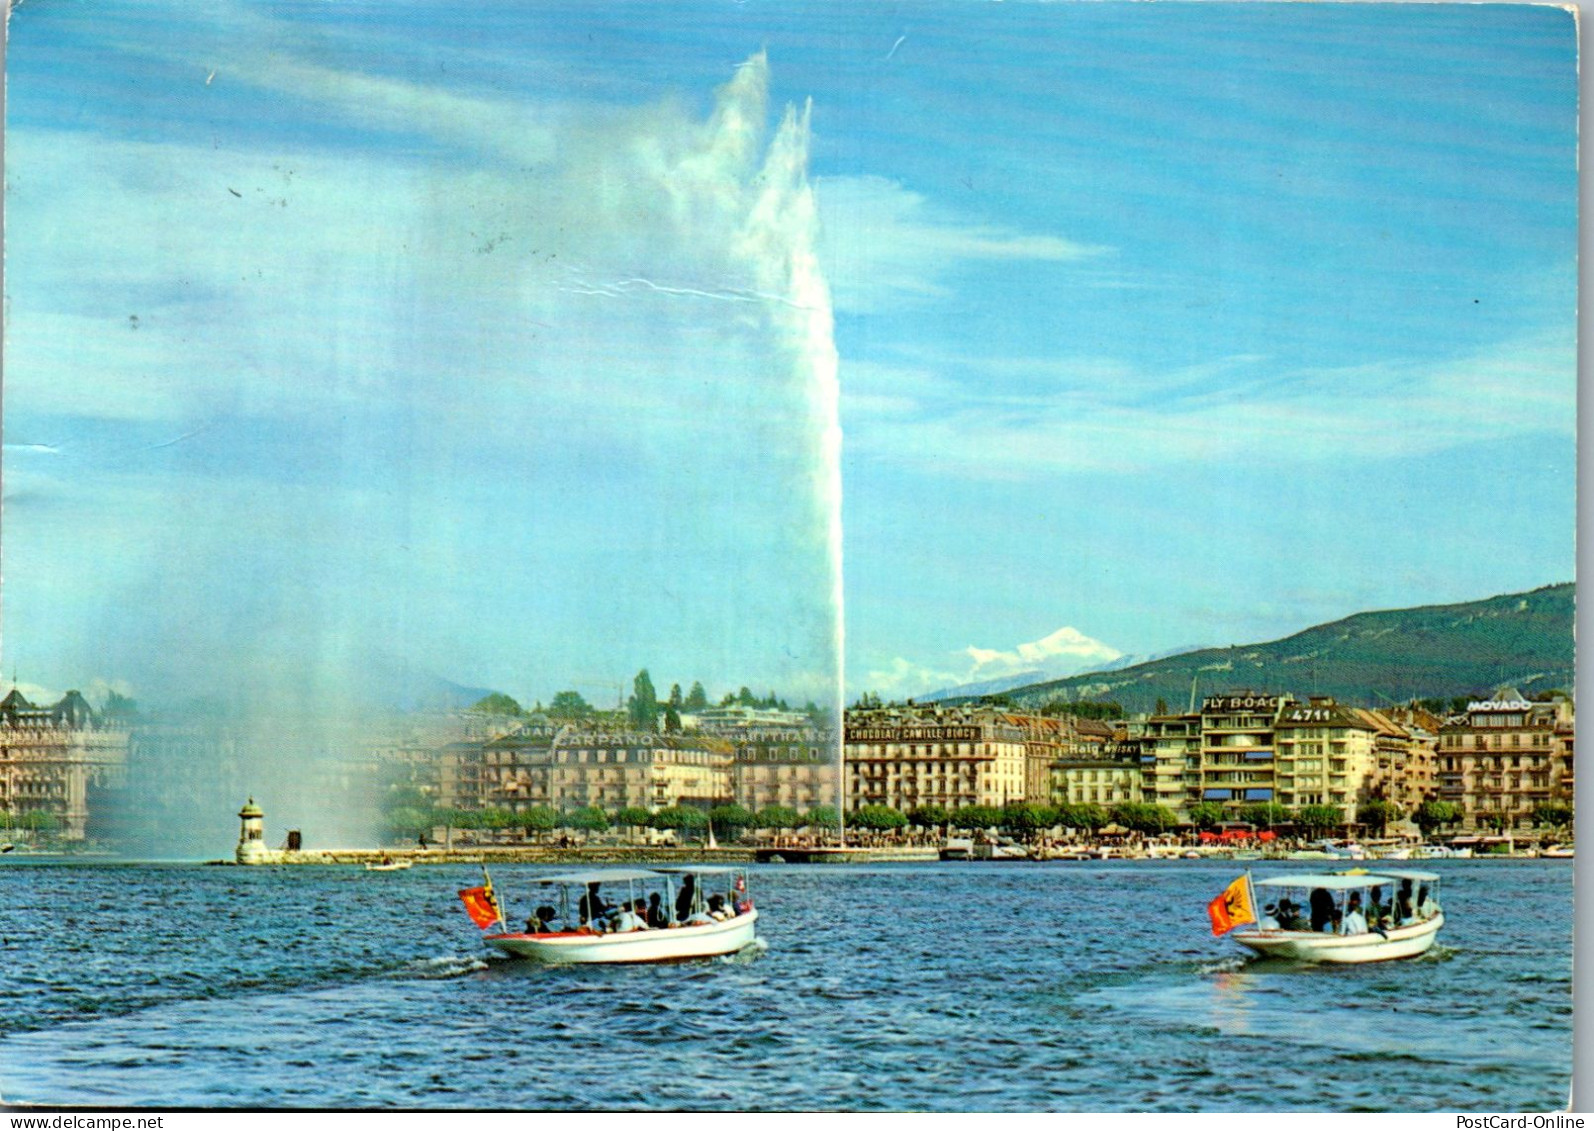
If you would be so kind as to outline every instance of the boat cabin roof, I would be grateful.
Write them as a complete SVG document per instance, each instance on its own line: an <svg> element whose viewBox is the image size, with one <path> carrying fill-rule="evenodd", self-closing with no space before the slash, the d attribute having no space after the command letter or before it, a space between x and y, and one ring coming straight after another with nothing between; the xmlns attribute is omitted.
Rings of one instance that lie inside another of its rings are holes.
<svg viewBox="0 0 1594 1131"><path fill-rule="evenodd" d="M1377 886L1389 886L1408 874L1415 877L1416 873L1394 873L1382 871L1378 873L1340 874L1308 874L1273 877L1255 881L1256 887L1322 888L1328 890L1359 890Z"/></svg>
<svg viewBox="0 0 1594 1131"><path fill-rule="evenodd" d="M1435 872L1401 869L1389 869L1379 868L1379 874L1402 880L1408 879L1413 881L1429 883L1438 882L1442 877Z"/></svg>
<svg viewBox="0 0 1594 1131"><path fill-rule="evenodd" d="M660 873L675 874L697 874L701 875L716 874L739 874L748 871L747 866L717 865L672 865L668 866L660 866L654 870Z"/></svg>
<svg viewBox="0 0 1594 1131"><path fill-rule="evenodd" d="M586 885L663 878L660 871L637 869L609 868L537 878L536 883L549 884Z"/></svg>

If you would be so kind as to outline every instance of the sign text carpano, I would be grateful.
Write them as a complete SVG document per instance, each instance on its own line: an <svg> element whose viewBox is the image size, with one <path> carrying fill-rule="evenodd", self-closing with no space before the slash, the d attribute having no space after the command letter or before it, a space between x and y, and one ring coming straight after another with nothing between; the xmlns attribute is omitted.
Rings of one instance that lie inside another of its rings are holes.
<svg viewBox="0 0 1594 1131"><path fill-rule="evenodd" d="M931 741L978 741L981 737L981 728L974 726L931 726L927 727L870 727L848 728L845 739L850 742L908 742Z"/></svg>

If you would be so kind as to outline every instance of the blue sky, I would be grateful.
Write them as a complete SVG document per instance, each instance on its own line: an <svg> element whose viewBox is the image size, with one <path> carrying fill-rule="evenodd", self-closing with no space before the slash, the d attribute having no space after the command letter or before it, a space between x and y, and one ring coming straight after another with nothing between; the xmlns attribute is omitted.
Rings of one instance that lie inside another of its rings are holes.
<svg viewBox="0 0 1594 1131"><path fill-rule="evenodd" d="M13 15L8 53L4 663L25 683L54 688L105 681L158 697L220 680L333 683L376 653L531 700L578 682L596 699L646 664L656 679L824 697L836 671L834 423L839 410L847 688L904 695L1034 662L1268 639L1358 610L1471 599L1573 577L1576 215L1574 23L1557 8L1479 5L979 4L671 5L25 5Z"/></svg>

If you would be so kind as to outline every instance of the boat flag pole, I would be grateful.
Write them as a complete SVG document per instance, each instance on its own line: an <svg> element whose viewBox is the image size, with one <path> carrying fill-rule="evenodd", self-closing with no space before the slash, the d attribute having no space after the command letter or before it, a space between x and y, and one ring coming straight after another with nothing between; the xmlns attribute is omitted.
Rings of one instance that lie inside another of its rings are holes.
<svg viewBox="0 0 1594 1131"><path fill-rule="evenodd" d="M484 855L481 860L480 864L488 897L497 915L498 922L503 932L507 934L509 929L503 913L502 904L494 890Z"/></svg>

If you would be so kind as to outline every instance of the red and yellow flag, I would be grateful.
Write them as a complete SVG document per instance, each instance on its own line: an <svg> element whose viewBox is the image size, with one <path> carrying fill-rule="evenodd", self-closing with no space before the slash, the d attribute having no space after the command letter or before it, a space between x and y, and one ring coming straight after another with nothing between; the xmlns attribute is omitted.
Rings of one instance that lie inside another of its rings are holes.
<svg viewBox="0 0 1594 1131"><path fill-rule="evenodd" d="M1218 896L1209 903L1208 910L1212 923L1212 934L1220 936L1242 923L1257 922L1247 876L1241 876L1234 881Z"/></svg>
<svg viewBox="0 0 1594 1131"><path fill-rule="evenodd" d="M501 918L497 902L489 884L459 891L458 895L471 919L479 928L486 929Z"/></svg>

